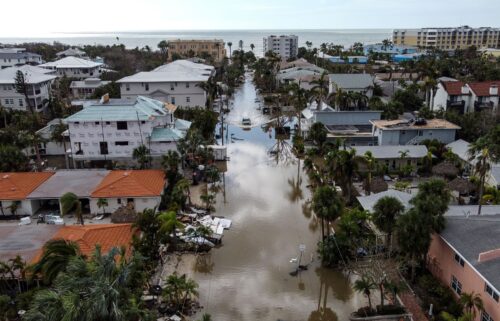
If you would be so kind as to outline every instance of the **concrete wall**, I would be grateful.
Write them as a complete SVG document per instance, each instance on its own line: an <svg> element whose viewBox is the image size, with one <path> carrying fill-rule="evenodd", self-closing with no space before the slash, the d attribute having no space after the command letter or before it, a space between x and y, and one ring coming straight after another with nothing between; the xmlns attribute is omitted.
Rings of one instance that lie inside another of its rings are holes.
<svg viewBox="0 0 500 321"><path fill-rule="evenodd" d="M160 195L159 197L137 198L133 198L134 207L137 212L141 212L148 208L151 209L160 205L161 199ZM106 198L108 202L108 206L105 207L105 213L112 213L122 206L128 205L127 204L128 197L121 198ZM99 209L97 205L98 198L92 198L90 201L90 210L92 214L98 214L103 212L103 208Z"/></svg>
<svg viewBox="0 0 500 321"><path fill-rule="evenodd" d="M500 303L496 302L489 294L485 292L485 281L466 261L463 267L454 259L455 251L438 235L433 235L431 245L428 253L429 265L430 271L447 286L451 285L452 274L462 285L462 292L470 293L474 292L481 295L485 310L489 314L493 320L500 320ZM482 315L479 313L475 320L480 321Z"/></svg>
<svg viewBox="0 0 500 321"><path fill-rule="evenodd" d="M206 102L206 94L204 90L199 87L200 82L165 82L161 83L121 83L120 86L121 97L127 99L134 99L139 95L148 97L177 105L181 107L204 107Z"/></svg>
<svg viewBox="0 0 500 321"><path fill-rule="evenodd" d="M39 203L35 201L27 200L21 200L15 215L33 215L39 208ZM12 213L10 209L8 207L15 201L6 200L2 201L1 200L4 214L7 215L11 215Z"/></svg>

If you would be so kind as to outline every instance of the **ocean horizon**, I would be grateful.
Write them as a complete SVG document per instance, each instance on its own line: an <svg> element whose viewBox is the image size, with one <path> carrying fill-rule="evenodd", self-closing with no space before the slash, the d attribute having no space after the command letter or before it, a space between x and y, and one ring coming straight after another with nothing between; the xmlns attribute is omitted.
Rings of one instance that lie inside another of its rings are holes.
<svg viewBox="0 0 500 321"><path fill-rule="evenodd" d="M232 49L238 49L238 42L243 40L243 50L250 50L250 43L255 45L254 52L258 55L262 55L264 37L270 35L293 34L299 36L299 46L305 46L306 41L312 42L314 47L319 47L321 43L332 43L348 47L357 41L366 44L376 43L391 37L393 29L258 29L224 30L181 30L165 31L161 30L143 31L90 32L74 32L68 33L60 32L37 36L7 37L0 37L0 44L19 44L27 42L42 42L49 43L58 42L72 46L122 44L129 49L148 46L154 50L157 49L157 44L162 40L185 39L223 39L226 43L233 42Z"/></svg>

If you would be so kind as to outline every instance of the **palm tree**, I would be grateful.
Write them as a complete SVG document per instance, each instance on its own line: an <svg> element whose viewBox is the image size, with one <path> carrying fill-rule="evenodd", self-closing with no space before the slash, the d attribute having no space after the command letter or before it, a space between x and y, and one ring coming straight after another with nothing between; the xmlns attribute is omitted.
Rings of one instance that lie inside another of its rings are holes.
<svg viewBox="0 0 500 321"><path fill-rule="evenodd" d="M230 52L230 57L229 58L233 57L232 56L232 44L233 46L232 42L228 42L227 44L229 48Z"/></svg>
<svg viewBox="0 0 500 321"><path fill-rule="evenodd" d="M473 145L470 150L472 153L471 159L476 159L475 169L479 176L479 198L478 211L477 215L481 215L482 206L483 202L483 195L486 176L490 170L491 166L491 159L489 149L490 148L486 147L482 148L479 153L474 152L475 145Z"/></svg>
<svg viewBox="0 0 500 321"><path fill-rule="evenodd" d="M170 150L166 153L168 154L162 155L162 157L161 164L167 176L169 172L177 173L179 169L180 160L180 156L178 152L176 151Z"/></svg>
<svg viewBox="0 0 500 321"><path fill-rule="evenodd" d="M49 240L43 247L43 253L38 262L30 267L30 270L32 277L41 276L45 284L51 285L53 282L60 273L65 271L67 266L72 258L81 255L79 248L77 243L62 239L57 239L53 240Z"/></svg>
<svg viewBox="0 0 500 321"><path fill-rule="evenodd" d="M358 160L362 157L356 156L356 149L351 149L349 150L342 150L334 152L329 152L326 157L327 161L330 165L330 174L340 182L344 196L346 197L347 202L351 202L352 195L353 181L353 176L357 173L358 169Z"/></svg>
<svg viewBox="0 0 500 321"><path fill-rule="evenodd" d="M158 45L157 45L160 50L161 53L166 57L168 57L168 42L165 40L163 40L159 42Z"/></svg>
<svg viewBox="0 0 500 321"><path fill-rule="evenodd" d="M378 200L374 206L373 221L378 228L387 234L386 245L390 246L389 247L389 256L391 252L392 242L392 235L395 228L398 217L403 214L405 208L401 202L395 197L386 196Z"/></svg>
<svg viewBox="0 0 500 321"><path fill-rule="evenodd" d="M479 294L472 292L470 293L465 292L461 293L459 301L462 305L464 309L466 314L469 314L473 316L474 320L476 316L476 312L480 312L484 310L484 307L482 299L480 294Z"/></svg>
<svg viewBox="0 0 500 321"><path fill-rule="evenodd" d="M144 145L141 145L133 149L133 159L137 161L139 164L140 169L145 169L151 161L151 158L149 149Z"/></svg>
<svg viewBox="0 0 500 321"><path fill-rule="evenodd" d="M75 214L78 220L80 221L81 225L84 225L84 221L82 212L81 203L77 196L73 193L72 192L68 192L61 196L60 202L63 216L69 213L71 210L75 210Z"/></svg>
<svg viewBox="0 0 500 321"><path fill-rule="evenodd" d="M172 234L172 243L174 250L176 247L177 237L176 233L177 229L183 228L184 226L177 218L177 214L173 211L169 211L167 212L163 212L158 215L158 219L161 223L160 231L169 235Z"/></svg>
<svg viewBox="0 0 500 321"><path fill-rule="evenodd" d="M364 294L367 297L370 310L372 310L371 295L371 291L375 289L377 287L376 286L372 279L366 276L362 276L361 279L356 280L354 284L353 289L357 292Z"/></svg>
<svg viewBox="0 0 500 321"><path fill-rule="evenodd" d="M316 214L321 220L322 239L325 240L324 225L324 221L333 222L339 217L342 212L343 208L343 204L341 200L338 196L336 192L332 187L328 186L322 186L317 188L313 196L312 207ZM327 230L327 234L330 235L330 229L328 226Z"/></svg>
<svg viewBox="0 0 500 321"><path fill-rule="evenodd" d="M99 209L102 208L103 210L103 214L105 214L105 207L109 205L108 202L109 201L105 198L99 198L97 202L97 205Z"/></svg>
<svg viewBox="0 0 500 321"><path fill-rule="evenodd" d="M65 158L66 167L67 169L69 164L68 160L68 156L66 152L67 150L66 142L66 138L62 134L68 129L67 125L63 124L61 119L59 123L59 124L55 125L53 130L52 131L50 139L55 142L63 145Z"/></svg>
<svg viewBox="0 0 500 321"><path fill-rule="evenodd" d="M474 319L474 317L470 314L466 313L459 317L458 318L451 314L445 311L442 311L440 314L440 318L445 321L473 321Z"/></svg>
<svg viewBox="0 0 500 321"><path fill-rule="evenodd" d="M11 214L15 216L16 215L20 205L21 205L21 202L19 201L12 201L10 205L7 208L10 210Z"/></svg>
<svg viewBox="0 0 500 321"><path fill-rule="evenodd" d="M250 45L250 46L252 53L254 50L255 46L252 42Z"/></svg>
<svg viewBox="0 0 500 321"><path fill-rule="evenodd" d="M202 316L202 319L198 321L212 321L211 315L206 313L205 312Z"/></svg>
<svg viewBox="0 0 500 321"><path fill-rule="evenodd" d="M243 52L243 40L239 40L238 45L238 46L241 52L242 50Z"/></svg>
<svg viewBox="0 0 500 321"><path fill-rule="evenodd" d="M27 141L33 148L35 152L37 165L36 166L37 170L40 170L40 167L42 162L40 150L40 145L46 142L46 139L43 138L40 133L35 132L33 131L29 131L31 132L26 133L25 138Z"/></svg>
<svg viewBox="0 0 500 321"><path fill-rule="evenodd" d="M323 72L320 77L312 81L311 82L312 87L311 88L311 99L316 99L318 102L318 107L321 102L326 102L327 96L328 98L329 88L329 80L327 72Z"/></svg>
<svg viewBox="0 0 500 321"><path fill-rule="evenodd" d="M292 102L294 109L298 122L298 135L302 137L301 126L301 116L302 112L306 106L309 99L310 92L305 89L300 87L300 83L293 83L288 86L289 93L292 97Z"/></svg>
<svg viewBox="0 0 500 321"><path fill-rule="evenodd" d="M204 90L207 96L206 107L208 109L212 108L214 99L217 97L217 93L219 92L219 88L218 86L212 78L208 79L210 80L197 84L197 86Z"/></svg>
<svg viewBox="0 0 500 321"><path fill-rule="evenodd" d="M371 189L372 177L373 169L375 162L376 161L371 152L372 151L366 151L364 155L363 154L363 159L366 164L368 173L366 189L367 195L371 195Z"/></svg>

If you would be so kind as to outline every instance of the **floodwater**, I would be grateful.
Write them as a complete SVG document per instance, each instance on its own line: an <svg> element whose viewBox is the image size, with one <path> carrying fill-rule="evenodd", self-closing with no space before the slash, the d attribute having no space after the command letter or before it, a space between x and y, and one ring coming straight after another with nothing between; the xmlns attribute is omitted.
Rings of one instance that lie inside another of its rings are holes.
<svg viewBox="0 0 500 321"><path fill-rule="evenodd" d="M231 229L225 231L222 246L205 255L200 255L192 267L191 276L199 283L199 299L204 309L201 313L210 313L214 321L295 320L324 321L347 320L349 314L365 304L367 299L351 290L349 278L339 271L322 268L316 254L316 247L320 236L319 223L307 208L307 201L312 197L307 187L307 177L301 168L302 163L292 156L289 141L276 141L274 132L260 126L268 121L256 108L255 89L248 74L247 81L235 94L234 108L227 117L230 124L226 131L229 160L224 178L226 188L217 197L216 214L233 220ZM301 244L305 245L301 264L308 264L308 270L302 271L296 276L289 275L298 265L290 261L299 256ZM243 116L251 118L254 128L242 130L236 125ZM270 155L269 150L277 151Z"/></svg>

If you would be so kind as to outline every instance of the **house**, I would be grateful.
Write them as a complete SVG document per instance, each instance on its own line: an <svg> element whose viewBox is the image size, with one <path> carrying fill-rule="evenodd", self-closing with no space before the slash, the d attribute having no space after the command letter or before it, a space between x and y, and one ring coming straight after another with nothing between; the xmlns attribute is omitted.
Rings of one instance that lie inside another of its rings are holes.
<svg viewBox="0 0 500 321"><path fill-rule="evenodd" d="M482 82L466 83L459 81L441 81L438 84L432 107L432 109L437 111L441 109L445 110L454 110L461 114L468 112L487 110L497 112L500 98L498 91L500 81L488 81Z"/></svg>
<svg viewBox="0 0 500 321"><path fill-rule="evenodd" d="M62 119L57 118L48 122L47 125L36 132L38 134L45 140L39 144L39 151L42 156L48 156L65 155L64 143L52 140L52 135L58 125L62 124ZM35 156L35 151L33 147L29 147L24 150L28 156ZM70 146L69 138L63 135L66 140L66 147Z"/></svg>
<svg viewBox="0 0 500 321"><path fill-rule="evenodd" d="M194 56L203 58L205 53L209 55L216 61L221 62L226 56L225 42L221 39L175 39L173 40L168 40L168 60L171 61L177 56L184 57L190 57Z"/></svg>
<svg viewBox="0 0 500 321"><path fill-rule="evenodd" d="M389 190L364 196L358 196L357 199L363 209L364 210L373 213L375 204L383 197L392 197L398 199L405 208L405 209L409 209L411 205L410 206L410 201L413 197L413 195L408 193L392 189L387 189Z"/></svg>
<svg viewBox="0 0 500 321"><path fill-rule="evenodd" d="M338 88L345 92L358 92L363 94L370 98L373 96L374 79L372 75L366 74L329 74L329 90L330 94L335 93Z"/></svg>
<svg viewBox="0 0 500 321"><path fill-rule="evenodd" d="M107 84L111 83L111 81L103 81L98 78L87 78L82 81L71 81L70 88L72 92L72 97L79 99L85 99L89 98L94 94L96 89Z"/></svg>
<svg viewBox="0 0 500 321"><path fill-rule="evenodd" d="M68 117L64 120L68 125L68 130L71 143L71 156L76 164L82 165L86 162L93 161L132 161L132 153L135 148L144 145L149 148L151 156L159 157L170 150L176 150L176 142L184 137L191 123L174 117L176 106L146 97L140 96L134 99L110 99L105 96L100 102L91 103L80 111Z"/></svg>
<svg viewBox="0 0 500 321"><path fill-rule="evenodd" d="M90 202L92 193L102 181L110 172L106 170L59 170L52 175L30 193L25 197L31 203L34 210L25 214L30 215L36 214L39 209L46 211L61 212L60 200L63 195L69 192L73 193L77 196L81 203L83 213L91 213Z"/></svg>
<svg viewBox="0 0 500 321"><path fill-rule="evenodd" d="M123 78L118 81L122 98L132 100L140 96L148 97L173 104L180 107L205 107L207 96L205 91L200 85L208 80L215 75L215 67L199 63L195 63L187 60L177 60L168 64L159 67L149 72L140 72L134 75Z"/></svg>
<svg viewBox="0 0 500 321"><path fill-rule="evenodd" d="M69 78L83 79L91 77L98 77L102 71L100 69L103 64L89 60L71 56L69 56L55 61L46 63L39 65L39 67L44 68L51 70L55 70L58 76L65 76Z"/></svg>
<svg viewBox="0 0 500 321"><path fill-rule="evenodd" d="M353 147L357 156L363 156L367 152L371 152L377 164L386 166L388 171L395 171L400 169L405 166L412 166L413 170L412 173L416 173L417 170L423 158L427 156L428 151L426 146L422 145L384 145L382 146L359 146ZM361 171L366 168L361 167Z"/></svg>
<svg viewBox="0 0 500 321"><path fill-rule="evenodd" d="M480 294L485 310L477 314L476 321L490 320L500 320L500 237L500 206L483 206L482 216L477 216L477 206L450 206L445 216L446 221L445 228L440 234L434 234L427 257L428 267L434 276L450 287L457 299L463 292Z"/></svg>
<svg viewBox="0 0 500 321"><path fill-rule="evenodd" d="M51 172L16 172L10 173L0 173L0 208L3 215L9 215L13 214L12 209L15 209L15 215L31 215L39 209L39 204L28 199L27 196L35 190L51 177L55 173Z"/></svg>
<svg viewBox="0 0 500 321"><path fill-rule="evenodd" d="M283 60L288 60L297 56L298 52L298 36L294 35L282 35L278 36L274 35L271 35L263 38L263 52L264 56L268 51L270 51L279 56Z"/></svg>
<svg viewBox="0 0 500 321"><path fill-rule="evenodd" d="M318 55L323 59L327 60L334 64L365 64L369 61L367 56L333 56L325 54Z"/></svg>
<svg viewBox="0 0 500 321"><path fill-rule="evenodd" d="M379 120L371 120L373 135L377 137L378 145L415 145L427 139L435 139L445 144L455 141L456 132L460 129L460 127L450 122L443 119L427 119L418 118L414 119Z"/></svg>
<svg viewBox="0 0 500 321"><path fill-rule="evenodd" d="M309 67L312 68L320 68L316 66L316 65L309 62L305 59L303 58L299 58L292 61L281 61L279 70L283 70L295 67L308 69Z"/></svg>
<svg viewBox="0 0 500 321"><path fill-rule="evenodd" d="M325 71L325 70L319 67L312 65L314 66L300 67L293 67L283 70L281 70L277 73L276 78L280 83L285 85L293 83L299 84L301 88L308 90L313 89L314 85L313 81L318 80Z"/></svg>
<svg viewBox="0 0 500 321"><path fill-rule="evenodd" d="M67 57L75 57L87 59L88 57L86 53L80 49L75 47L73 48L69 48L63 51L59 52L56 53L56 55L59 59Z"/></svg>
<svg viewBox="0 0 500 321"><path fill-rule="evenodd" d="M405 85L410 85L416 82L419 85L423 83L423 81L416 81L419 77L418 73L391 72L385 72L383 73L376 73L375 76L374 83L381 87L384 96L391 97L399 90L403 90Z"/></svg>
<svg viewBox="0 0 500 321"><path fill-rule="evenodd" d="M151 209L156 208L160 205L162 195L166 184L165 173L161 170L117 170L109 172L91 194L90 207L91 213L98 213L102 211L112 213L122 206L128 206L134 208L137 212L141 212L147 208ZM105 208L101 209L97 206L98 199L106 199L108 204Z"/></svg>
<svg viewBox="0 0 500 321"><path fill-rule="evenodd" d="M27 64L30 65L37 65L42 63L42 56L36 53L26 52L26 48L0 48L0 69L11 67L19 66Z"/></svg>
<svg viewBox="0 0 500 321"><path fill-rule="evenodd" d="M302 111L301 128L306 137L312 124L317 122L322 123L327 130L327 139L333 141L341 138L347 146L376 145L376 139L373 135L371 121L374 120L380 120L382 112L370 110L364 111L337 111L323 102L318 105L317 101L313 101Z"/></svg>
<svg viewBox="0 0 500 321"><path fill-rule="evenodd" d="M50 98L51 86L53 82L57 77L50 70L28 65L24 65L20 67L11 67L0 70L0 105L11 109L27 111L31 108L36 111L40 112L44 110L48 100ZM25 82L28 86L28 97L29 101L26 101L26 96L22 93L17 93L15 85L15 81L18 71L23 73Z"/></svg>

